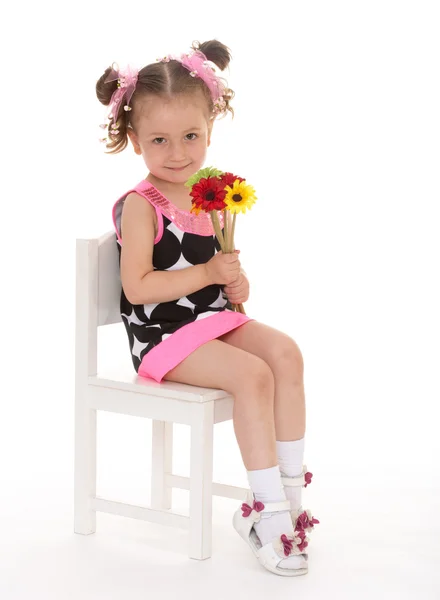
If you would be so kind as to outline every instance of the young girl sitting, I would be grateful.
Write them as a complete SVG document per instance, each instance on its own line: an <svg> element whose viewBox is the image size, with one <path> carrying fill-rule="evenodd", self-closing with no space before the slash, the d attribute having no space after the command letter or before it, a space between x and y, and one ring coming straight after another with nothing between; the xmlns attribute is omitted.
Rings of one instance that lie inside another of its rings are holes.
<svg viewBox="0 0 440 600"><path fill-rule="evenodd" d="M234 112L230 104L234 93L216 73L216 69L224 70L230 62L230 50L216 39L201 44L194 43L190 53L165 57L140 69L109 67L95 85L98 99L110 109L106 146L112 154L122 151L130 141L136 154L141 155L149 174L114 204L113 217L119 250L122 287L121 314L127 331L134 368L140 376L226 390L234 397L233 425L250 486L249 496L234 514L233 525L266 569L283 576L293 576L308 573L308 534L319 521L302 507L301 490L309 484L312 476L303 465L305 425L305 408L302 355L296 343L287 335L232 309L232 304L245 303L249 295L249 283L240 263L238 253L221 253L208 213L192 213L191 196L185 182L204 165L216 117Z"/></svg>

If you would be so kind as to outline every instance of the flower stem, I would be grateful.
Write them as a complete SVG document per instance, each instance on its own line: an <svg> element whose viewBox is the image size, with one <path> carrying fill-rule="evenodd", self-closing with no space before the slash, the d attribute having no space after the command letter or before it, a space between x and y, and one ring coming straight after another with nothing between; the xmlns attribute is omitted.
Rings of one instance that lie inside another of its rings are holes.
<svg viewBox="0 0 440 600"><path fill-rule="evenodd" d="M226 253L225 242L225 241L221 230L217 212L216 210L212 210L214 211L210 211L210 214L213 226L215 233L220 245L222 252Z"/></svg>
<svg viewBox="0 0 440 600"><path fill-rule="evenodd" d="M237 213L234 213L233 217L231 233L231 251L234 251L235 249L234 237L235 231L236 219Z"/></svg>
<svg viewBox="0 0 440 600"><path fill-rule="evenodd" d="M236 218L236 214L234 214L232 225L230 219L230 211L226 210L223 211L225 237L222 233L218 216L217 211L213 210L210 214L216 236L220 244L221 250L225 253L230 253L235 251L234 238L234 234ZM232 304L232 309L242 314L246 314L243 304Z"/></svg>
<svg viewBox="0 0 440 600"><path fill-rule="evenodd" d="M243 304L232 304L232 308L233 310L242 314L246 314L244 309Z"/></svg>
<svg viewBox="0 0 440 600"><path fill-rule="evenodd" d="M224 228L225 248L227 253L231 252L230 247L230 237L229 230L228 211L225 209L223 209L222 214L223 212Z"/></svg>

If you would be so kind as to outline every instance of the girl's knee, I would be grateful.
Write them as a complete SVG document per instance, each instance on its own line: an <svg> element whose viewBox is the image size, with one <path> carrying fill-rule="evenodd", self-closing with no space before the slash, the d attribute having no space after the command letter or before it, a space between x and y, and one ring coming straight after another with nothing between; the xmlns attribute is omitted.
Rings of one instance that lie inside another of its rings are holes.
<svg viewBox="0 0 440 600"><path fill-rule="evenodd" d="M257 356L253 356L244 367L240 378L239 387L248 394L254 397L266 398L273 402L275 386L274 377L273 373L269 365L263 360Z"/></svg>
<svg viewBox="0 0 440 600"><path fill-rule="evenodd" d="M297 380L302 380L304 372L304 361L301 351L296 343L293 339L286 335L278 343L273 346L273 365L276 372L280 374L287 374L294 377Z"/></svg>

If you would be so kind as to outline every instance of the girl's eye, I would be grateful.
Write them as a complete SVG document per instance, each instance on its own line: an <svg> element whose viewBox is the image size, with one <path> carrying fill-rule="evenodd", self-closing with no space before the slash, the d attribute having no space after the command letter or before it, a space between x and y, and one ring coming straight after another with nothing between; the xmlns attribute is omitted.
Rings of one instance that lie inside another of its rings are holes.
<svg viewBox="0 0 440 600"><path fill-rule="evenodd" d="M158 145L162 145L166 138L158 137L153 140L154 145L155 144ZM197 134L193 133L189 133L184 137L193 136L195 137L191 137L190 140L191 141L197 138Z"/></svg>

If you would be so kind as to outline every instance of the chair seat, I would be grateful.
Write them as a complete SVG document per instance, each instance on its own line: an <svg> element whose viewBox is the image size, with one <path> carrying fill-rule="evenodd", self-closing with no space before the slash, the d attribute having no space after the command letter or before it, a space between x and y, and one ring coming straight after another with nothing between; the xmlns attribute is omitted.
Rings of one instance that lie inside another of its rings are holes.
<svg viewBox="0 0 440 600"><path fill-rule="evenodd" d="M177 399L182 401L202 403L229 398L230 394L222 390L201 387L180 383L164 381L159 383L152 379L138 376L134 371L132 366L119 365L115 366L101 368L96 375L88 377L88 384L94 386L98 386L106 388L110 388L144 394L150 396L154 396Z"/></svg>

